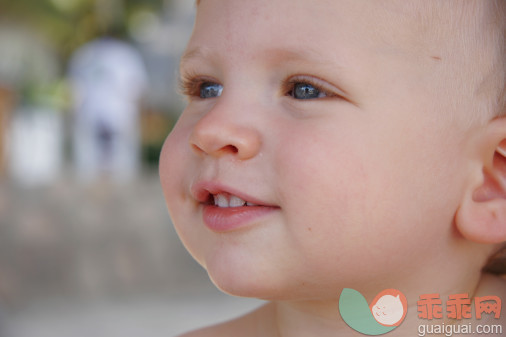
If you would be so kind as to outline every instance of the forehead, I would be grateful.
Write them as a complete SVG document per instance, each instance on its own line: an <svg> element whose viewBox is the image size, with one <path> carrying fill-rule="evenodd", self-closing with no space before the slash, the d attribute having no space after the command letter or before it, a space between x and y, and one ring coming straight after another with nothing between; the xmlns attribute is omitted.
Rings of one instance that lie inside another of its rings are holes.
<svg viewBox="0 0 506 337"><path fill-rule="evenodd" d="M504 61L503 52L494 52L497 33L494 23L493 1L389 0L200 0L193 34L181 63L181 70L190 69L194 66L210 66L221 73L238 74L237 70L248 71L247 76L261 75L258 69L271 72L293 60L308 60L307 67L298 67L296 71L311 72L310 65L319 66L320 77L330 72L335 79L347 81L351 89L364 88L365 84L372 84L371 77L379 80L386 75L396 73L395 80L415 78L434 94L447 92L452 87L453 96L448 94L439 98L455 102L479 95L484 76L492 78L488 83L496 84L495 79L502 74L497 65ZM270 61L271 67L263 67Z"/></svg>
<svg viewBox="0 0 506 337"><path fill-rule="evenodd" d="M449 20L441 13L442 8L435 10L431 0L414 1L380 0L375 1L363 0L317 0L313 1L295 0L278 0L274 1L262 0L243 1L231 0L203 0L198 7L194 38L192 42L205 43L206 41L221 42L221 50L237 49L246 50L251 46L273 44L278 45L303 45L309 48L318 44L325 48L331 45L351 43L359 44L365 48L381 48L401 51L420 50L428 46L434 46L434 41L429 42L426 40L434 40L435 30L439 36L445 29L444 24L435 24L434 20L443 18L442 23Z"/></svg>

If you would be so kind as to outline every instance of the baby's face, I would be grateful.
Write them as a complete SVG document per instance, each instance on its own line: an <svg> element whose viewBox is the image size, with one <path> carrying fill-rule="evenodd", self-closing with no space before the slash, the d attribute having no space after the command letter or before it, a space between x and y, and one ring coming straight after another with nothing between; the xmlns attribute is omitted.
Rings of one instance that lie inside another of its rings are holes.
<svg viewBox="0 0 506 337"><path fill-rule="evenodd" d="M341 286L365 287L376 280L384 281L375 291L412 282L414 273L441 264L452 233L452 221L463 191L466 133L456 118L448 118L449 114L466 114L467 99L449 100L459 94L459 87L444 84L458 60L450 58L445 42L445 26L436 35L431 29L433 23L420 20L416 11L398 2L369 1L235 0L203 0L198 9L195 29L180 67L190 102L167 140L162 153L160 173L167 204L177 230L188 250L206 269L217 286L233 294L266 298L313 298L337 296Z"/></svg>

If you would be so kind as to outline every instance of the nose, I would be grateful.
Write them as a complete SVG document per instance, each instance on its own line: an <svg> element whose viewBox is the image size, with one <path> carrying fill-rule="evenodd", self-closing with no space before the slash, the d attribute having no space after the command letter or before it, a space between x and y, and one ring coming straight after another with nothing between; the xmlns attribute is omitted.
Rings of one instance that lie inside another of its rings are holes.
<svg viewBox="0 0 506 337"><path fill-rule="evenodd" d="M215 105L215 108L211 110L202 118L197 123L194 127L190 137L190 145L195 152L200 155L207 155L215 157L220 157L226 155L231 155L240 160L247 160L256 156L260 150L261 142L259 131L249 123L232 114L223 113L219 107Z"/></svg>

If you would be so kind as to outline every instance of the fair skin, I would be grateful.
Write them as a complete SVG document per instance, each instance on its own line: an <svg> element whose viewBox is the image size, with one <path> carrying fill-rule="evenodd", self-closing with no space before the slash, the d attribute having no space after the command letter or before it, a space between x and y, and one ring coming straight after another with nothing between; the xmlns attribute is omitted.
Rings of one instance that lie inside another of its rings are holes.
<svg viewBox="0 0 506 337"><path fill-rule="evenodd" d="M180 67L190 101L162 150L160 170L162 185L171 216L183 243L220 289L234 295L260 298L272 301L255 312L228 323L189 334L188 336L325 336L359 336L340 319L338 308L339 294L344 287L359 290L369 302L382 289L393 288L403 291L410 306L404 323L388 336L414 335L418 323L416 302L421 294L437 292L444 298L456 293L477 294L492 289L497 296L505 287L497 277L482 277L480 270L489 256L506 237L506 205L499 181L504 158L497 150L506 134L506 120L485 118L470 123L468 118L483 101L472 86L455 86L472 75L459 47L447 42L455 33L444 17L428 24L415 9L401 1L346 1L258 0L252 1L204 0L198 7L195 29ZM212 206L212 198L219 195L229 200L233 194L256 206L243 206L231 211ZM309 89L310 97L302 99L301 89ZM483 64L490 64L485 53ZM478 228L476 222L488 224Z"/></svg>

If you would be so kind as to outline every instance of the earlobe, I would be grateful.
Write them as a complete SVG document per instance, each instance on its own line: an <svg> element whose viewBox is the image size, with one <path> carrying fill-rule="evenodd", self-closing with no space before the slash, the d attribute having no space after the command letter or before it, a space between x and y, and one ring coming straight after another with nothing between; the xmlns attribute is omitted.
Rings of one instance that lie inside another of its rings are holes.
<svg viewBox="0 0 506 337"><path fill-rule="evenodd" d="M496 144L492 156L492 160L488 159L483 165L482 175L482 181L479 185L469 189L467 193L464 197L455 218L455 222L458 230L466 239L476 242L494 244L506 241L506 139L500 139L491 144Z"/></svg>

